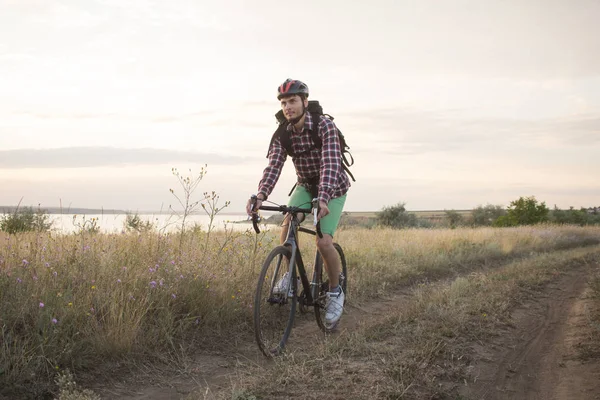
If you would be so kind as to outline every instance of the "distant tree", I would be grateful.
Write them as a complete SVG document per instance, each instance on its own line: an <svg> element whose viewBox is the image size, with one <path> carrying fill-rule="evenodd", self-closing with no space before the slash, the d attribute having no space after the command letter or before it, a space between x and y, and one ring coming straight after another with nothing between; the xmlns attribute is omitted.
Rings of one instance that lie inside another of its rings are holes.
<svg viewBox="0 0 600 400"><path fill-rule="evenodd" d="M446 212L445 210L446 217L448 220L450 227L453 229L460 225L463 221L463 216L458 212L454 210L447 210Z"/></svg>
<svg viewBox="0 0 600 400"><path fill-rule="evenodd" d="M405 207L405 203L399 203L393 206L386 206L381 211L376 213L376 217L377 221L380 225L387 226L394 228L402 228L418 226L418 221L416 215L406 211Z"/></svg>
<svg viewBox="0 0 600 400"><path fill-rule="evenodd" d="M0 217L0 230L13 234L19 232L37 231L41 232L50 230L52 226L52 222L49 215L43 210L39 208L35 212L31 206L27 208L17 208L11 213L7 213Z"/></svg>
<svg viewBox="0 0 600 400"><path fill-rule="evenodd" d="M475 226L490 226L500 217L505 215L506 211L502 205L496 205L488 204L484 206L479 205L471 211L472 217L472 224Z"/></svg>
<svg viewBox="0 0 600 400"><path fill-rule="evenodd" d="M579 210L575 210L574 207L571 207L567 210L561 210L555 205L553 210L550 211L549 216L549 221L553 223L560 224L574 224L583 226L586 225L600 224L600 216L588 212L588 209L582 208Z"/></svg>
<svg viewBox="0 0 600 400"><path fill-rule="evenodd" d="M533 195L529 197L520 197L518 200L512 201L507 209L507 214L498 218L494 223L494 226L508 226L531 225L548 221L549 209L546 207L545 202L539 203Z"/></svg>

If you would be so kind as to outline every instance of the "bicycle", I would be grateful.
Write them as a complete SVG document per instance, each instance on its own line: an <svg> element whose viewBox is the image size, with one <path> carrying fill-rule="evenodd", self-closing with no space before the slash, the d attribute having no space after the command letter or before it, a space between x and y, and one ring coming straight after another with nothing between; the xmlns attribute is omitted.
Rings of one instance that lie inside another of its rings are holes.
<svg viewBox="0 0 600 400"><path fill-rule="evenodd" d="M275 211L291 215L286 241L272 250L264 262L259 277L254 300L254 319L255 337L262 353L269 358L278 355L283 352L293 326L297 304L299 304L301 313L308 312L309 307L313 307L318 326L324 333L331 333L338 324L327 324L325 320L325 307L329 286L328 281L323 281L323 260L317 248L311 282L309 282L297 239L298 231L321 237L320 223L316 223L316 231L300 226L302 221L298 216L313 212L314 222L318 213L318 200L313 198L311 208L291 207L283 205L273 206L261 206L258 210ZM346 261L341 245L333 243L340 257L342 269L340 277L340 285L347 296L347 272ZM256 233L261 233L258 227L259 217L255 211L252 215L252 222ZM256 203L256 196L252 196L252 204ZM284 279L286 271L288 276Z"/></svg>

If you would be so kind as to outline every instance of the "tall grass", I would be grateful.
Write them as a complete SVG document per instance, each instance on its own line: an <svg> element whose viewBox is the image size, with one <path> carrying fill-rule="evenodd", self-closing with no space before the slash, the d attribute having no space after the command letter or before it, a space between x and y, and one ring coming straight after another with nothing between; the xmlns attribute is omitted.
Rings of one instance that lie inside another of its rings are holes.
<svg viewBox="0 0 600 400"><path fill-rule="evenodd" d="M261 263L270 249L275 246L278 231L257 236L249 231L244 233L230 231L206 233L198 231L173 234L146 233L138 234L94 234L83 231L73 235L27 233L15 235L0 233L0 387L36 391L32 396L50 390L57 371L68 368L72 371L95 370L108 361L130 362L166 360L184 349L205 344L226 343L234 331L251 330L252 297ZM352 301L360 302L402 284L421 279L434 279L479 266L536 252L545 252L600 243L600 228L538 226L525 228L422 230L355 229L341 230L335 239L345 248L350 278L349 285ZM305 262L311 260L315 245L307 237L300 244L306 248Z"/></svg>

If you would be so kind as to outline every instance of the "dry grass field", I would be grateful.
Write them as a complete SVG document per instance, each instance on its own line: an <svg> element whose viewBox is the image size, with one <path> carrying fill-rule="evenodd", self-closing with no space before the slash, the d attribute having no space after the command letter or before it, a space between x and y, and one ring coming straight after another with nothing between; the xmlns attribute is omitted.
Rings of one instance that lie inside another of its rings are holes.
<svg viewBox="0 0 600 400"><path fill-rule="evenodd" d="M190 232L183 234L89 234L58 235L53 233L9 235L0 232L0 395L9 398L59 398L61 393L55 379L62 378L62 399L68 398L64 380L70 370L81 386L92 388L104 398L133 398L127 388L146 387L167 377L187 380L187 398L316 398L322 395L333 398L413 398L445 398L443 392L458 396L457 382L468 378L468 352L462 349L467 341L485 340L508 321L509 311L529 292L564 273L593 265L599 259L600 227L541 226L512 228L405 229L407 230L342 228L335 238L345 248L349 272L348 317L339 334L324 339L315 330L314 321L300 318L290 342L290 354L266 365L256 357L258 352L252 340L252 297L263 258L276 243L277 229L257 235L252 232ZM196 365L205 355L229 360L239 354L228 382L198 379ZM588 355L597 358L597 342L590 341ZM129 377L130 385L116 392L117 382ZM311 238L302 242L308 252L315 251ZM302 330L316 335L314 340L302 339ZM597 294L599 278L589 279ZM153 391L149 398L170 398Z"/></svg>

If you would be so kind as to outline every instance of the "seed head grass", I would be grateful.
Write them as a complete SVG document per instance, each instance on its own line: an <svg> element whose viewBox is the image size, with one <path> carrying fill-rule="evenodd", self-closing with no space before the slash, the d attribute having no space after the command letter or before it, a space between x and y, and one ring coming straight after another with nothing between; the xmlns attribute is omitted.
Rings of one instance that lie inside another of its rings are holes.
<svg viewBox="0 0 600 400"><path fill-rule="evenodd" d="M77 234L38 233L0 234L0 385L4 392L29 390L32 398L53 391L56 374L67 369L74 372L88 371L92 373L113 362L123 364L170 362L183 350L192 352L207 347L226 346L238 332L252 332L252 300L262 262L278 241L279 229L257 235L252 232L214 231L208 234L199 230L170 234L156 232L105 234L83 230ZM340 229L335 239L343 246L348 264L350 301L357 304L387 293L398 286L448 277L497 261L600 243L600 228L537 226L533 227L496 229L491 228L434 230L426 229L393 230L389 229ZM307 236L300 239L305 261L310 268L315 249L314 240ZM445 323L448 316L437 308L439 324ZM454 291L468 290L457 280ZM449 324L445 329L452 336L454 328Z"/></svg>

